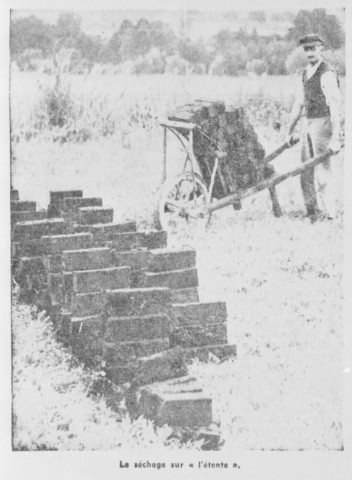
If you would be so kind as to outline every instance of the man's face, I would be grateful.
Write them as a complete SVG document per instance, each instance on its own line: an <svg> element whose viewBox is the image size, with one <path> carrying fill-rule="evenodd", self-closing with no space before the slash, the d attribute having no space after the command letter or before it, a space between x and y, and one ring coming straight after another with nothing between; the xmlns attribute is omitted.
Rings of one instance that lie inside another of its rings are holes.
<svg viewBox="0 0 352 480"><path fill-rule="evenodd" d="M311 64L313 65L318 62L321 58L321 53L323 49L323 46L319 44L308 44L303 46L303 49L306 55L307 61Z"/></svg>

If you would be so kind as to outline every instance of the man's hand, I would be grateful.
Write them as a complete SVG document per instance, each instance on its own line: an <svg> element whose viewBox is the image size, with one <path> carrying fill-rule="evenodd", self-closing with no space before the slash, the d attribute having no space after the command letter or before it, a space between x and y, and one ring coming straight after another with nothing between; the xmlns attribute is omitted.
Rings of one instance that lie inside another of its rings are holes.
<svg viewBox="0 0 352 480"><path fill-rule="evenodd" d="M337 154L340 151L341 147L341 143L339 139L332 139L330 142L328 147L332 154L333 155Z"/></svg>

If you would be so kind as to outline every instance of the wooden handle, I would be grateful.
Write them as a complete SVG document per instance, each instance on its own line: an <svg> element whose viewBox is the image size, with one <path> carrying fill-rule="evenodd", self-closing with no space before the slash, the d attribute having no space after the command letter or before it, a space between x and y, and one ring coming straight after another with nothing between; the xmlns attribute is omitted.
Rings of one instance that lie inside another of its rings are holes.
<svg viewBox="0 0 352 480"><path fill-rule="evenodd" d="M300 141L299 138L295 137L297 138L293 138L290 144L286 143L286 142L279 147L270 154L264 158L264 163L268 163L272 161L276 158L284 151L289 148L293 147L295 145Z"/></svg>

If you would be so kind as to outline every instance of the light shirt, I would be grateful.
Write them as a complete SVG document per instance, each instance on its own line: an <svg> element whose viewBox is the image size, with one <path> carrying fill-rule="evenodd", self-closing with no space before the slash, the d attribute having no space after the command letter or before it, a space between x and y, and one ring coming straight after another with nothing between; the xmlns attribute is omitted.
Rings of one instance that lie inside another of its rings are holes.
<svg viewBox="0 0 352 480"><path fill-rule="evenodd" d="M327 105L329 106L336 101L339 107L341 100L341 95L337 80L337 75L331 70L326 72L321 75L321 87L325 97ZM300 76L299 81L296 92L296 102L300 105L304 106L304 90L303 85L302 76ZM307 79L311 78L314 74L320 65L323 60L319 60L315 65L308 64L305 70L306 70Z"/></svg>

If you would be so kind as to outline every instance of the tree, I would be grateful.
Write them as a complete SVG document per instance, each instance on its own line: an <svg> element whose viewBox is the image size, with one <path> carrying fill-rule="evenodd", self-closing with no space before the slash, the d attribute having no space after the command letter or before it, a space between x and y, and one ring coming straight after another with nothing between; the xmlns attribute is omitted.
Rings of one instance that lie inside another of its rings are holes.
<svg viewBox="0 0 352 480"><path fill-rule="evenodd" d="M252 72L256 74L257 75L261 75L267 71L267 64L265 60L263 59L253 59L247 63L247 68L246 68L248 72Z"/></svg>
<svg viewBox="0 0 352 480"><path fill-rule="evenodd" d="M201 40L199 40L196 42L192 42L189 40L183 41L185 40L180 40L178 46L179 53L181 57L185 59L191 63L201 63L207 65L211 62L210 61L209 54Z"/></svg>
<svg viewBox="0 0 352 480"><path fill-rule="evenodd" d="M55 33L57 37L61 37L66 38L71 37L77 39L81 33L81 18L76 15L72 13L64 13L60 14L55 27Z"/></svg>
<svg viewBox="0 0 352 480"><path fill-rule="evenodd" d="M268 75L283 75L287 74L286 61L288 56L292 50L292 45L286 41L271 40L266 47L265 52L266 61L268 66Z"/></svg>
<svg viewBox="0 0 352 480"><path fill-rule="evenodd" d="M242 72L246 70L247 62L248 59L246 47L240 42L236 42L233 49L227 51L224 56L224 73L228 75L235 76Z"/></svg>
<svg viewBox="0 0 352 480"><path fill-rule="evenodd" d="M150 22L143 18L138 21L136 27L128 20L123 21L118 31L114 33L104 50L104 58L115 64L139 57L145 55L155 48L162 52L173 55L176 50L176 38L174 33L167 25L160 21Z"/></svg>
<svg viewBox="0 0 352 480"><path fill-rule="evenodd" d="M100 61L103 49L103 45L100 37L91 37L81 32L77 40L77 48L81 51L82 57L92 62Z"/></svg>
<svg viewBox="0 0 352 480"><path fill-rule="evenodd" d="M133 52L136 56L145 54L150 51L152 45L150 31L150 25L147 20L142 18L137 24L135 31L133 46Z"/></svg>
<svg viewBox="0 0 352 480"><path fill-rule="evenodd" d="M134 27L133 29L129 29L127 30L121 35L119 37L121 41L120 53L121 55L121 61L125 61L129 59L134 58L139 55L138 54L138 53L134 51L134 42L135 38L134 31Z"/></svg>
<svg viewBox="0 0 352 480"><path fill-rule="evenodd" d="M122 58L121 55L121 44L122 46L121 36L119 32L115 32L110 39L104 50L103 56L106 61L111 63L116 64L120 63Z"/></svg>
<svg viewBox="0 0 352 480"><path fill-rule="evenodd" d="M297 73L302 72L303 69L307 64L306 56L301 48L295 48L297 49L293 50L287 58L286 63L286 69L288 73L289 74L293 74Z"/></svg>
<svg viewBox="0 0 352 480"><path fill-rule="evenodd" d="M129 30L134 28L134 26L132 22L130 20L126 19L124 20L123 20L121 24L119 29L119 33L122 34Z"/></svg>
<svg viewBox="0 0 352 480"><path fill-rule="evenodd" d="M223 53L231 49L236 39L236 32L231 31L227 29L225 30L221 30L215 37L215 48L217 52L219 52Z"/></svg>
<svg viewBox="0 0 352 480"><path fill-rule="evenodd" d="M289 40L293 40L298 43L299 39L303 36L310 33L317 33L324 39L326 48L336 49L342 47L344 43L344 33L341 24L336 16L327 14L325 9L320 8L311 11L305 10L300 10L293 21L293 26L290 30L287 36Z"/></svg>
<svg viewBox="0 0 352 480"><path fill-rule="evenodd" d="M45 56L51 53L53 42L53 30L51 26L46 24L42 21L33 15L32 16L26 17L11 21L10 28L10 55L15 57L26 50L29 49L41 50L44 56Z"/></svg>
<svg viewBox="0 0 352 480"><path fill-rule="evenodd" d="M261 59L265 57L266 47L267 49L266 44L262 41L258 40L256 41L252 40L248 42L247 47L248 59L250 60L257 59Z"/></svg>
<svg viewBox="0 0 352 480"><path fill-rule="evenodd" d="M160 21L150 22L150 30L151 40L153 47L159 48L160 50L164 51L169 54L174 54L176 50L176 44L177 40L174 31L166 24Z"/></svg>

